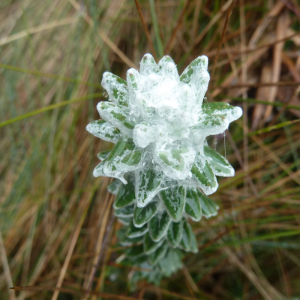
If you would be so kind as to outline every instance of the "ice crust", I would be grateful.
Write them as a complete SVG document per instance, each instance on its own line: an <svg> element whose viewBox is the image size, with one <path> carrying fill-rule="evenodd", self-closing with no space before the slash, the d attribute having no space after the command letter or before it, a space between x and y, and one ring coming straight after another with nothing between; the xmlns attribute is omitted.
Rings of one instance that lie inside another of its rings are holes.
<svg viewBox="0 0 300 300"><path fill-rule="evenodd" d="M102 120L90 123L87 127L88 131L104 140L116 143L119 138L130 142L143 153L141 160L135 164L122 161L130 153L124 152L115 158L116 163L106 163L105 161L98 165L94 171L94 176L111 176L119 179L125 184L124 174L128 172L134 172L135 180L135 193L137 201L137 207L145 207L164 186L177 185L193 186L199 188L207 195L212 194L219 187L215 176L234 176L234 170L225 158L203 150L207 145L206 138L211 135L222 134L228 127L231 122L239 118L242 114L241 108L231 106L226 103L202 103L207 90L210 78L208 71L208 58L204 55L197 58L179 75L175 64L171 57L165 55L157 64L151 54L145 54L140 63L140 72L132 68L127 71L126 81L111 73L107 72L103 74L102 86L106 89L109 99L98 104L97 108Z"/></svg>

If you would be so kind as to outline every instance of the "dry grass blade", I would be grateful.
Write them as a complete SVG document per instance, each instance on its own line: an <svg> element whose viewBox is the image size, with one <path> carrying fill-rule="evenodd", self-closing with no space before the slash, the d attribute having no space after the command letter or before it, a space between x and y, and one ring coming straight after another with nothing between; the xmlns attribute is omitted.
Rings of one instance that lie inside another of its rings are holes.
<svg viewBox="0 0 300 300"><path fill-rule="evenodd" d="M119 56L121 60L125 62L129 67L137 68L135 64L118 48L104 32L100 27L99 29L99 33L104 42ZM85 11L82 11L81 7L76 0L69 0L69 1L79 13L82 13L84 18L90 26L94 27L94 23L93 20L89 17Z"/></svg>
<svg viewBox="0 0 300 300"><path fill-rule="evenodd" d="M82 294L88 294L92 296L93 295L100 297L103 297L104 299L125 300L133 300L137 298L128 297L120 295L106 293L102 292L98 292L82 290L74 290L66 288L56 288L44 286L14 286L16 287L11 287L10 289L18 291L54 291L59 290L57 291L62 292L73 295L78 296Z"/></svg>
<svg viewBox="0 0 300 300"><path fill-rule="evenodd" d="M74 231L74 234L71 240L67 255L61 270L56 287L57 288L61 288L63 281L65 276L76 244L78 240L79 234L86 216L87 211L89 207L89 203L94 193L94 191L88 193L83 196L83 200L80 209L79 207L80 216L79 221L78 219L77 225ZM53 295L52 300L56 300L59 294L59 290L55 290L55 291Z"/></svg>
<svg viewBox="0 0 300 300"><path fill-rule="evenodd" d="M282 54L284 43L282 42L283 43L278 43L274 46L273 61L272 78L272 82L278 82L280 76L282 60ZM276 31L277 39L278 40L285 38L286 33L289 22L289 17L286 11L280 15L278 22ZM273 86L270 90L268 101L272 103L275 99L277 92L277 86ZM264 119L267 120L269 117L272 109L271 107L267 107L267 108L264 115Z"/></svg>
<svg viewBox="0 0 300 300"><path fill-rule="evenodd" d="M72 24L78 21L78 17L71 17L73 18L68 18L64 20L51 22L52 23L47 23L42 25L19 32L10 36L6 37L0 39L0 46L7 44L11 42L28 36L29 35L41 32L55 28L61 26Z"/></svg>
<svg viewBox="0 0 300 300"><path fill-rule="evenodd" d="M186 12L191 1L192 0L186 0L184 7L178 19L175 27L165 47L164 53L167 54L169 54L171 49L172 49L173 43L175 39L177 33L183 21L184 16Z"/></svg>
<svg viewBox="0 0 300 300"><path fill-rule="evenodd" d="M151 37L146 23L144 17L138 0L135 0L135 3L141 20L143 27L144 28L147 39L152 51L154 57L157 61L157 57L156 53Z"/></svg>
<svg viewBox="0 0 300 300"><path fill-rule="evenodd" d="M4 245L1 230L0 232L0 251L1 263L3 267L4 271L4 276L7 282L8 287L12 286L13 284L12 278L9 265L8 262L6 253ZM9 292L9 299L14 300L16 299L15 294L14 292Z"/></svg>
<svg viewBox="0 0 300 300"><path fill-rule="evenodd" d="M228 11L226 15L226 19L225 20L223 29L220 42L217 51L217 53L214 60L213 65L212 74L211 76L213 77L215 72L216 66L219 56L220 51L222 47L223 42L227 28L229 21L230 17L232 13L234 2L234 0L232 0L232 1L228 9Z"/></svg>
<svg viewBox="0 0 300 300"><path fill-rule="evenodd" d="M227 11L232 2L232 0L228 0L222 7L220 11L215 15L201 32L195 40L193 46L194 47L196 47L198 45L205 35L211 28L221 17L223 13Z"/></svg>

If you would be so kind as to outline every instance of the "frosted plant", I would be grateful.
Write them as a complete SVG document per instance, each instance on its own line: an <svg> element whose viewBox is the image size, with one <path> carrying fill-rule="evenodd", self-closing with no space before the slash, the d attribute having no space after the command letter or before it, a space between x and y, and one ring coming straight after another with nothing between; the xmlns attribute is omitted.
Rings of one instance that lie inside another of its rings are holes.
<svg viewBox="0 0 300 300"><path fill-rule="evenodd" d="M112 150L97 154L101 162L94 170L94 176L109 176L117 179L107 189L117 195L114 205L116 217L125 225L118 234L122 245L135 245L127 250L125 262L137 264L145 268L151 268L154 272L136 272L137 279L146 277L149 281L157 282L162 274L168 276L181 267L181 249L185 251L198 252L197 243L191 227L187 220L199 221L203 216L208 218L217 214L217 205L206 196L213 193L219 188L216 176L234 177L234 170L227 160L217 152L209 147L206 140L208 136L224 133L231 122L242 116L242 109L222 102L214 103L203 103L203 99L208 87L210 77L207 71L208 59L205 55L197 58L179 75L174 61L168 56L164 56L157 64L151 54L145 54L140 64L140 72L134 69L127 70L127 81L107 71L103 75L102 86L108 93L109 101L102 101L97 106L101 119L87 125L87 130L97 137L116 144Z"/></svg>

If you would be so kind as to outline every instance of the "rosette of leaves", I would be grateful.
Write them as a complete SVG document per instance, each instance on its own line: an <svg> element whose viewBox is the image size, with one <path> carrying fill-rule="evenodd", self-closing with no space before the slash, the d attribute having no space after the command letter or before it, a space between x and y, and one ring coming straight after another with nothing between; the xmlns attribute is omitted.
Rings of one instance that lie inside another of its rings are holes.
<svg viewBox="0 0 300 300"><path fill-rule="evenodd" d="M234 175L234 170L226 158L208 146L206 139L209 136L223 133L228 127L229 123L239 118L242 114L242 110L223 102L213 103L202 103L207 89L210 77L207 71L208 59L205 55L197 58L179 75L174 61L168 56L164 56L157 64L151 54L145 54L140 64L140 72L134 69L127 70L127 81L109 72L103 74L102 86L107 92L110 101L101 101L97 106L101 119L87 124L87 130L97 137L116 144L112 150L99 153L98 156L101 161L94 170L94 176L109 176L117 179L107 189L117 195L114 204L115 214L124 225L119 234L120 244L129 246L124 263L138 265L145 269L151 269L151 272L136 272L137 279L145 278L154 283L163 275L168 276L181 267L181 250L197 253L198 249L196 238L190 225L187 220L199 221L203 216L208 218L217 214L218 207L207 195L214 193L218 187L217 176L229 177Z"/></svg>

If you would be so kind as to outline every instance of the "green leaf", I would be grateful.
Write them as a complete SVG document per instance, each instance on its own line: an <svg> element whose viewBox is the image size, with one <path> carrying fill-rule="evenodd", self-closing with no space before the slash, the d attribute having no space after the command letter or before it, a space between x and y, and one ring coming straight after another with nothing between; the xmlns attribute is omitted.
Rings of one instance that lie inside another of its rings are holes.
<svg viewBox="0 0 300 300"><path fill-rule="evenodd" d="M203 157L200 155L198 155L195 160L195 162L192 167L191 170L193 180L195 185L203 190L205 194L210 194L214 193L217 189L218 187L218 183L211 166L208 160L207 160Z"/></svg>
<svg viewBox="0 0 300 300"><path fill-rule="evenodd" d="M209 218L217 215L219 207L218 206L215 202L205 195L198 191L199 199L200 197L200 202L202 210L203 216L206 216L204 217Z"/></svg>
<svg viewBox="0 0 300 300"><path fill-rule="evenodd" d="M128 98L129 100L128 94L128 90L126 81L119 77L109 72L104 72L103 77L101 84L102 86L107 92L109 96L109 100L117 104L125 106L128 106Z"/></svg>
<svg viewBox="0 0 300 300"><path fill-rule="evenodd" d="M143 245L137 245L139 246L134 246L126 250L126 252L125 252L127 257L130 257L135 258L143 255L144 253Z"/></svg>
<svg viewBox="0 0 300 300"><path fill-rule="evenodd" d="M114 206L115 209L119 209L129 205L135 202L134 185L134 177L133 175L129 173L124 177L126 178L128 183L127 185L123 184L121 186L118 193L115 201Z"/></svg>
<svg viewBox="0 0 300 300"><path fill-rule="evenodd" d="M241 108L236 106L232 106L227 103L223 102L212 102L208 103L204 103L202 107L204 113L208 115L217 115L226 117L229 123L241 117L242 113L242 112Z"/></svg>
<svg viewBox="0 0 300 300"><path fill-rule="evenodd" d="M221 155L216 151L206 145L204 145L204 153L205 155L209 160L213 170L214 174L218 176L229 177L230 177L234 176L235 172L233 168L230 164L226 158Z"/></svg>
<svg viewBox="0 0 300 300"><path fill-rule="evenodd" d="M186 190L185 186L180 186L176 185L178 186L172 186L168 188L161 191L160 194L161 198L163 201L165 207L169 215L172 219L173 221L178 222L182 218L182 214L184 209L186 194Z"/></svg>
<svg viewBox="0 0 300 300"><path fill-rule="evenodd" d="M108 156L110 154L111 150L104 150L106 151L99 152L97 155L98 159L101 161L105 160Z"/></svg>
<svg viewBox="0 0 300 300"><path fill-rule="evenodd" d="M115 143L121 138L121 134L120 130L104 120L97 120L90 123L86 126L86 130L95 136L105 141Z"/></svg>
<svg viewBox="0 0 300 300"><path fill-rule="evenodd" d="M188 223L187 222L189 232L190 240L190 251L194 253L197 253L198 251L198 247L197 240L190 224Z"/></svg>
<svg viewBox="0 0 300 300"><path fill-rule="evenodd" d="M123 246L130 246L135 244L142 243L144 239L144 236L139 236L141 237L134 238L130 238L126 237L121 240L120 239L120 244Z"/></svg>
<svg viewBox="0 0 300 300"><path fill-rule="evenodd" d="M142 227L138 228L134 226L133 222L131 222L127 229L126 233L127 237L132 238L134 238L142 236L149 231L147 225L145 225Z"/></svg>
<svg viewBox="0 0 300 300"><path fill-rule="evenodd" d="M133 205L126 206L122 208L115 210L114 215L117 217L123 217L127 218L128 217L132 217L134 212L134 205L132 204Z"/></svg>
<svg viewBox="0 0 300 300"><path fill-rule="evenodd" d="M198 252L198 248L197 241L192 229L191 225L185 220L183 222L183 228L182 239L180 245L184 250L188 252L190 251L194 253L196 253Z"/></svg>
<svg viewBox="0 0 300 300"><path fill-rule="evenodd" d="M169 247L168 247L167 243L165 243L161 246L154 252L149 255L149 259L151 263L151 264L155 265L164 258L166 254Z"/></svg>
<svg viewBox="0 0 300 300"><path fill-rule="evenodd" d="M157 212L159 207L159 199L157 198L155 199L153 199L149 204L144 207L140 208L139 207L135 207L133 221L136 227L140 227L147 223Z"/></svg>
<svg viewBox="0 0 300 300"><path fill-rule="evenodd" d="M132 219L132 217L119 217L118 220L119 222L126 226L127 226L131 223Z"/></svg>
<svg viewBox="0 0 300 300"><path fill-rule="evenodd" d="M139 207L143 207L147 205L155 196L158 192L159 192L161 183L163 178L163 174L154 170L152 165L148 167L141 169L136 170L135 173L136 182L135 187L135 191L137 202L137 206Z"/></svg>
<svg viewBox="0 0 300 300"><path fill-rule="evenodd" d="M145 152L141 149L136 147L131 141L127 141L120 139L111 151L107 158L98 165L94 170L94 177L102 176L106 176L113 177L119 179L126 184L127 182L123 177L125 173L133 171L141 167L145 156Z"/></svg>
<svg viewBox="0 0 300 300"><path fill-rule="evenodd" d="M183 222L183 227L182 238L180 244L180 245L185 251L189 252L191 249L191 231L190 231L188 222L184 219Z"/></svg>
<svg viewBox="0 0 300 300"><path fill-rule="evenodd" d="M198 194L199 191L194 187L187 187L186 190L186 196L185 211L188 216L190 216L193 221L198 221L200 220L202 216L202 212L201 208L200 201Z"/></svg>
<svg viewBox="0 0 300 300"><path fill-rule="evenodd" d="M115 180L107 186L107 188L108 192L109 192L114 195L117 195L120 188L122 184L122 182L121 181L117 179L118 180Z"/></svg>
<svg viewBox="0 0 300 300"><path fill-rule="evenodd" d="M181 255L180 251L169 247L167 252L164 258L159 261L159 265L162 273L166 276L168 277L170 276L177 271L182 268Z"/></svg>
<svg viewBox="0 0 300 300"><path fill-rule="evenodd" d="M175 142L172 144L166 144L158 146L155 150L155 154L154 159L161 167L166 176L176 180L180 180L185 179L189 172L193 163L196 153L193 147L188 145Z"/></svg>
<svg viewBox="0 0 300 300"><path fill-rule="evenodd" d="M194 78L197 73L201 73L203 70L207 70L208 62L208 60L206 56L199 56L188 65L188 66L183 72L180 77L180 81L184 82L185 83L189 83L193 76Z"/></svg>
<svg viewBox="0 0 300 300"><path fill-rule="evenodd" d="M110 102L103 101L98 103L97 108L99 113L102 118L116 127L120 130L126 135L130 137L132 136L133 129L135 125L135 123L129 116L129 111L126 107L115 104Z"/></svg>
<svg viewBox="0 0 300 300"><path fill-rule="evenodd" d="M144 252L147 254L149 254L153 252L159 247L160 247L163 242L163 239L162 239L158 242L153 241L149 234L150 233L146 233L144 239Z"/></svg>
<svg viewBox="0 0 300 300"><path fill-rule="evenodd" d="M121 263L122 265L133 266L147 263L148 259L148 255L143 254L143 255L128 257L124 258ZM140 249L137 249L137 253L139 250ZM126 252L125 253L126 255ZM133 254L134 256L134 253Z"/></svg>
<svg viewBox="0 0 300 300"><path fill-rule="evenodd" d="M157 241L161 240L165 235L167 231L170 224L171 220L167 212L165 211L163 212L155 215L148 223L149 232L152 239L152 240Z"/></svg>
<svg viewBox="0 0 300 300"><path fill-rule="evenodd" d="M135 238L128 238L126 234L127 227L123 227L117 231L116 234L119 240L121 245L124 246L129 246L135 244L140 243L144 241L144 236L142 236Z"/></svg>
<svg viewBox="0 0 300 300"><path fill-rule="evenodd" d="M168 241L172 244L173 247L178 247L182 237L183 227L183 222L182 220L179 222L171 222L171 223L168 229L167 234Z"/></svg>

